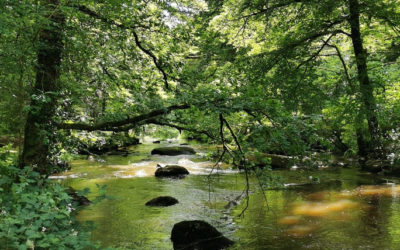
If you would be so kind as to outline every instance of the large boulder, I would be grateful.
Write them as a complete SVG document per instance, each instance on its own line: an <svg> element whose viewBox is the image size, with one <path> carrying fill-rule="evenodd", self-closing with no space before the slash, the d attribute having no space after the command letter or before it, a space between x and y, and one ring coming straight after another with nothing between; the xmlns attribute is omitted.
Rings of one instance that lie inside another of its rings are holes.
<svg viewBox="0 0 400 250"><path fill-rule="evenodd" d="M167 155L172 156L186 154L192 155L190 154L196 154L195 150L193 148L184 146L175 146L173 147L166 147L156 148L151 151L152 156L153 155L155 154L162 155Z"/></svg>
<svg viewBox="0 0 400 250"><path fill-rule="evenodd" d="M275 169L280 168L289 168L290 166L290 162L292 161L292 157L290 156L274 154L260 153L256 154L252 154L247 156L247 159L255 165L260 167L262 168L268 165L268 159L270 159L270 164L271 168Z"/></svg>
<svg viewBox="0 0 400 250"><path fill-rule="evenodd" d="M173 246L175 250L179 249L192 250L213 250L224 249L234 244L234 242L225 237L216 229L208 223L203 221L197 220L192 221L183 221L176 224L174 226L171 233L171 241L173 242Z"/></svg>
<svg viewBox="0 0 400 250"><path fill-rule="evenodd" d="M155 176L158 177L167 177L178 178L182 178L189 174L189 173L187 169L181 166L177 165L167 165L167 166L160 168L157 169L155 173Z"/></svg>
<svg viewBox="0 0 400 250"><path fill-rule="evenodd" d="M172 197L168 196L161 196L156 198L155 198L149 201L144 205L149 206L163 206L161 207L171 206L176 204L179 203L178 200Z"/></svg>

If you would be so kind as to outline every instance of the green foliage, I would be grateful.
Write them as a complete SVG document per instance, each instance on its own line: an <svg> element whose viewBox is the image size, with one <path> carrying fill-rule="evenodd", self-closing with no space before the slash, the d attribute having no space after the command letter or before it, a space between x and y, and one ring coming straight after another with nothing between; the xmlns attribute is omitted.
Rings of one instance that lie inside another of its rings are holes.
<svg viewBox="0 0 400 250"><path fill-rule="evenodd" d="M262 168L264 169L259 168L255 168L255 169L254 173L258 180L259 184L260 185L265 189L283 188L284 187L284 183L282 177L275 173L269 168Z"/></svg>
<svg viewBox="0 0 400 250"><path fill-rule="evenodd" d="M153 126L149 125L151 126L146 126L146 130L144 133L144 134L154 138L157 138L162 140L169 139L177 138L179 136L179 132L177 129L166 127Z"/></svg>
<svg viewBox="0 0 400 250"><path fill-rule="evenodd" d="M64 123L77 123L94 124L109 121L119 121L174 104L190 103L191 109L175 111L154 119L189 129L182 136L210 142L210 138L194 131L205 131L215 138L213 142L221 143L218 114L223 114L235 132L245 151L258 151L302 156L317 146L340 154L355 155L358 149L357 136L367 137L368 129L357 76L357 62L349 34L351 30L347 19L349 10L347 1L276 1L272 2L240 0L212 1L194 1L180 0L173 3L161 1L61 1L58 10L66 17L63 31L63 49L58 91L32 95L31 90L35 83L37 64L38 41L37 36L44 27L54 28L49 21L45 1L3 1L0 5L0 135L22 136L27 111L40 112L36 107L27 105L33 100L45 107L52 95L57 98L56 117L48 117L49 124ZM363 41L368 53L368 74L373 84L380 127L384 135L389 134L400 122L398 36L399 0L383 1L359 0ZM57 131L58 140L45 142L54 144L49 159L69 161L79 143L66 132ZM123 143L124 139L107 134L103 136L95 132L81 137L87 146L99 146ZM178 130L158 127L156 131L149 131L153 136L163 139L177 136ZM234 146L230 132L224 127L225 140L230 146ZM137 135L149 119L133 128ZM163 70L171 90L166 90ZM92 14L82 11L78 5L91 10Z"/></svg>
<svg viewBox="0 0 400 250"><path fill-rule="evenodd" d="M14 156L7 151L1 148L0 157L0 190L1 194L0 201L0 245L5 249L91 249L97 248L90 240L89 227L80 225L74 218L72 213L77 207L65 191L65 188L56 183L44 180L35 172L28 168L21 170L13 166Z"/></svg>

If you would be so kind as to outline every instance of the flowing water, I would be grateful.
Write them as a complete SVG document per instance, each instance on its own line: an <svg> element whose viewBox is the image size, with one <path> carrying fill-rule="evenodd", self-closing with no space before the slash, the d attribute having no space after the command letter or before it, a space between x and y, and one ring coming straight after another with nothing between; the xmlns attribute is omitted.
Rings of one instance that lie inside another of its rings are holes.
<svg viewBox="0 0 400 250"><path fill-rule="evenodd" d="M92 200L96 195L97 185L107 185L107 194L110 198L89 206L79 211L77 217L81 221L93 221L96 226L92 236L95 241L100 241L103 246L111 246L129 249L172 249L170 233L174 224L183 220L205 220L214 226L226 236L237 242L231 249L400 249L400 187L398 179L387 180L371 175L362 173L352 168L330 168L316 171L292 170L273 171L288 185L284 188L260 192L255 178L250 178L250 194L249 205L243 217L239 217L246 205L245 199L237 206L227 208L227 204L242 194L245 186L244 174L230 170L225 166L220 166L209 175L214 163L204 160L204 155L210 147L199 145L192 145L199 154L192 156L187 155L173 156L150 156L150 150L161 145L144 144L131 147L132 153L128 156L108 156L92 160L77 160L72 163L72 170L52 178L76 189L90 188L93 192L88 196ZM187 168L191 174L183 179L161 179L153 177L157 164L178 164ZM169 207L145 207L145 203L153 198L165 195L173 196L179 200L179 204ZM317 176L319 183L312 182Z"/></svg>

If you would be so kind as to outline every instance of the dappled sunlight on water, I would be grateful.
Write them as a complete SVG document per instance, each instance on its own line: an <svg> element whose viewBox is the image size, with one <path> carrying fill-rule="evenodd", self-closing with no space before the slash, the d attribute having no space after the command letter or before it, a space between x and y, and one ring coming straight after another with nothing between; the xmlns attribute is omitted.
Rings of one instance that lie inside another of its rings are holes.
<svg viewBox="0 0 400 250"><path fill-rule="evenodd" d="M184 167L193 175L207 175L211 173L236 173L237 171L227 169L228 166L224 165L218 165L218 168L213 170L214 163L212 162L203 160L204 154L205 153L199 152L195 155L162 156L160 155L149 155L150 150L156 146L152 145L135 146L138 148L145 147L149 151L140 151L132 156L125 157L121 156L105 156L96 160L91 157L87 160L77 160L72 163L73 169L62 174L57 174L50 177L52 179L83 178L126 178L149 177L154 175L158 165L163 167L167 165L179 165ZM177 146L174 144L168 144L168 146Z"/></svg>

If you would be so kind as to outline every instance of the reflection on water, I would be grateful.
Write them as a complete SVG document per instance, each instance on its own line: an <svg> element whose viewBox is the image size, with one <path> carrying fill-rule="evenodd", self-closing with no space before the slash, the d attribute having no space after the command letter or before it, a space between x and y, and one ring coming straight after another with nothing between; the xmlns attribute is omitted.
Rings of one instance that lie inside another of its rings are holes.
<svg viewBox="0 0 400 250"><path fill-rule="evenodd" d="M264 197L259 193L253 194L247 215L243 218L235 218L236 223L242 227L235 232L238 242L232 249L400 249L400 203L399 197L400 185L375 184L384 182L370 175L360 174L357 170L347 169L330 170L318 171L325 183L335 183L330 180L342 180L341 188L334 184L330 188L321 182L321 186L315 185L311 188L305 189L301 186L297 189L270 191L266 192L269 208L268 214L260 211L260 204L264 204ZM298 177L289 172L282 171L285 181L303 183L310 173L297 172ZM242 210L240 206L236 211L236 215ZM323 187L323 191L319 191L319 187ZM399 182L395 178L394 182Z"/></svg>
<svg viewBox="0 0 400 250"><path fill-rule="evenodd" d="M291 212L295 215L299 215L316 217L320 217L327 216L333 213L344 212L347 210L356 208L360 205L358 203L348 200L338 200L340 201L328 202L303 202L299 204L297 204Z"/></svg>
<svg viewBox="0 0 400 250"><path fill-rule="evenodd" d="M191 156L150 156L149 153L156 145L145 144L132 147L133 153L127 157L117 156L108 156L96 161L90 160L79 160L74 162L72 170L54 178L77 189L90 188L96 191L96 184L107 184L107 194L114 198L88 207L79 212L78 219L82 221L93 221L98 225L92 236L94 240L99 240L105 246L113 246L129 249L172 249L170 233L174 224L183 220L198 219L207 221L237 243L231 249L400 249L400 186L379 179L371 175L361 174L355 169L327 169L314 172L300 170L292 171L276 171L286 183L302 183L302 185L293 185L286 189L265 191L266 197L260 192L255 179L250 179L252 192L250 199L250 205L244 217L238 217L245 205L244 201L236 207L226 208L227 204L241 194L245 184L243 175L223 168L210 179L208 175L211 170L213 163L201 159L201 155ZM191 174L186 178L177 180L153 178L157 165L177 164L186 167ZM167 208L147 207L143 205L152 198L164 195L173 196L179 200L179 204ZM321 184L303 185L310 180L309 176L318 176ZM92 193L89 198L93 198L96 193ZM201 152L203 148L195 148ZM399 183L395 178L392 182Z"/></svg>

